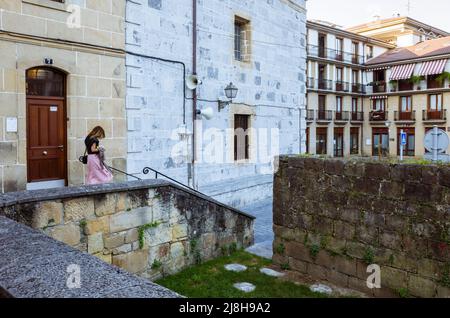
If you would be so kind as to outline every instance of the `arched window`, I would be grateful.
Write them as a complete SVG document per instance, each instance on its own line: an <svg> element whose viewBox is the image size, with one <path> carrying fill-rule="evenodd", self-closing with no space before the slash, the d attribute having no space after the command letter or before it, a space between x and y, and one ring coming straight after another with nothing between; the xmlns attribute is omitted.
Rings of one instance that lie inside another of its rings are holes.
<svg viewBox="0 0 450 318"><path fill-rule="evenodd" d="M65 97L65 74L62 72L55 69L49 68L34 68L28 70L26 74L26 79L27 83L26 94L29 96Z"/></svg>

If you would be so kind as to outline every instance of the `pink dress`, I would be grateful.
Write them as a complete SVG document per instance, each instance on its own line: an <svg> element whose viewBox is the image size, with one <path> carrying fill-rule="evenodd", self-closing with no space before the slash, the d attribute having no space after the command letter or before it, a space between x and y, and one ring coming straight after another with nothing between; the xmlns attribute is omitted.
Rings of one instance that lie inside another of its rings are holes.
<svg viewBox="0 0 450 318"><path fill-rule="evenodd" d="M103 165L98 155L96 154L88 154L87 171L87 178L86 185L93 185L107 183L111 182L113 180L113 176L111 172Z"/></svg>

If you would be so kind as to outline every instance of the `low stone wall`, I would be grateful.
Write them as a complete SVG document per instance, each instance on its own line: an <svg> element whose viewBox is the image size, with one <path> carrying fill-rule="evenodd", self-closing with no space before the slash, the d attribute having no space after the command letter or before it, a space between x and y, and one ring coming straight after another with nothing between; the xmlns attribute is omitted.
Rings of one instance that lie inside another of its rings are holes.
<svg viewBox="0 0 450 318"><path fill-rule="evenodd" d="M253 243L253 217L231 208L198 193L183 189L167 182L155 180L83 187L73 187L60 189L12 193L0 196L0 214L36 229L59 241L100 258L107 263L116 265L128 271L149 279L155 279L167 274L173 274L193 264L219 256L223 251L231 246L246 247Z"/></svg>
<svg viewBox="0 0 450 318"><path fill-rule="evenodd" d="M37 231L4 217L0 217L0 298L179 298L178 294L144 279L109 265L90 255L81 252L51 238Z"/></svg>
<svg viewBox="0 0 450 318"><path fill-rule="evenodd" d="M275 177L274 192L274 229L276 237L274 244L274 263L318 279L378 296L450 297L450 166L392 164L367 161L344 161L328 159L293 157L281 157L279 170ZM367 268L371 263L381 266L381 289L368 289L367 284Z"/></svg>

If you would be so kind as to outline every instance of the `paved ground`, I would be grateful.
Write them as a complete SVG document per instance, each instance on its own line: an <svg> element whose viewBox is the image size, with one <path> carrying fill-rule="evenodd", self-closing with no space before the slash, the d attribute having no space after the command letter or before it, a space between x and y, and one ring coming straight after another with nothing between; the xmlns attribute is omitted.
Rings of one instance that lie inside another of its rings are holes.
<svg viewBox="0 0 450 318"><path fill-rule="evenodd" d="M272 207L273 202L271 198L262 201L250 206L245 207L242 210L256 217L255 228L254 227L255 235L255 245L247 249L248 252L267 258L271 259L273 254L272 250L272 246L274 237L273 230L273 205Z"/></svg>

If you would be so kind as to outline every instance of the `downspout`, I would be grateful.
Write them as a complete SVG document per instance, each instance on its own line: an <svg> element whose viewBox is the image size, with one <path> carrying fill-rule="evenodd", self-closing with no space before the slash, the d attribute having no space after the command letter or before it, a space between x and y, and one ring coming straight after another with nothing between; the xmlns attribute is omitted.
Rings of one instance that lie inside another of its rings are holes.
<svg viewBox="0 0 450 318"><path fill-rule="evenodd" d="M192 118L193 133L192 138L192 155L191 170L192 186L195 190L195 173L196 151L196 121L197 113L196 115L197 107L197 89L194 89L193 92ZM193 44L193 49L192 53L193 59L193 64L192 62L193 67L192 72L194 76L197 75L197 0L193 0L192 4L193 24L193 38L192 36Z"/></svg>

